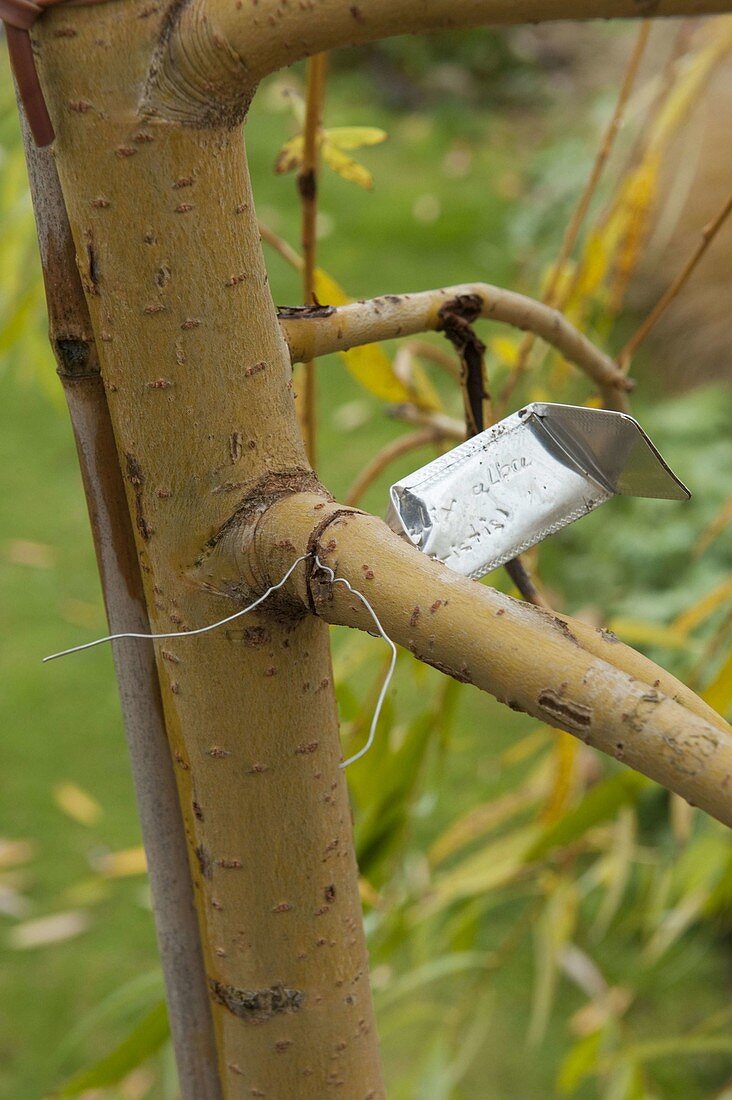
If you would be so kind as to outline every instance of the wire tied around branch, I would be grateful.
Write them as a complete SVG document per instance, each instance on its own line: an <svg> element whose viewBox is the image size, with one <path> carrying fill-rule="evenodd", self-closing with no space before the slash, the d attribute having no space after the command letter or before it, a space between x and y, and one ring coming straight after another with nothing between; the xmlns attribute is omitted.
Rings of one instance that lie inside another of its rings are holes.
<svg viewBox="0 0 732 1100"><path fill-rule="evenodd" d="M361 749L341 763L340 768L344 769L363 757L373 745L381 712L395 669L397 657L397 647L385 631L372 605L363 593L353 587L346 578L339 577L331 567L323 563L315 551L311 551L300 556L293 562L279 581L269 587L248 606L212 623L193 629L180 631L147 633L129 631L114 633L49 655L41 659L44 663L103 644L125 639L158 640L196 636L213 631L253 611L267 600L270 595L283 587L301 563L312 559L316 570L327 575L327 583L333 586L341 584L362 603L372 618L377 633L391 648L391 657L374 710L366 743Z"/></svg>

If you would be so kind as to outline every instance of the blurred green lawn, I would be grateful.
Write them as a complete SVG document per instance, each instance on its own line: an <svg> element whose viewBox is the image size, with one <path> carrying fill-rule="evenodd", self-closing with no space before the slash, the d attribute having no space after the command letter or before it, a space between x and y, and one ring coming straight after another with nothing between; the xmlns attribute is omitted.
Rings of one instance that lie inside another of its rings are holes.
<svg viewBox="0 0 732 1100"><path fill-rule="evenodd" d="M119 1036L113 1024L103 1020L61 1057L58 1048L75 1023L130 977L157 969L154 934L142 877L105 881L93 872L95 857L140 843L110 656L104 649L42 668L42 655L104 633L105 622L70 428L57 392L38 379L53 377L53 361L39 338L5 347L0 365L0 682L2 686L2 790L0 836L30 839L35 847L29 862L8 873L21 898L28 899L25 919L89 905L90 928L69 942L22 950L11 948L12 917L0 917L0 1097L30 1100L46 1095L64 1073L100 1053ZM536 211L515 212L523 179L541 166L545 148L525 149L526 120L508 121L488 112L465 112L449 101L433 114L392 114L373 104L369 87L354 75L337 78L328 106L328 123L382 125L390 134L389 143L362 156L376 175L376 191L370 195L329 174L322 186L320 264L355 297L425 288L478 278L513 285L524 262L538 264L528 245L544 224ZM554 1023L544 1048L528 1054L524 1045L532 961L527 955L499 977L494 996L503 1006L464 1091L464 1097L548 1096L556 1069L550 1048L563 1023ZM400 431L346 373L338 359L330 359L320 369L321 477L336 495L343 493L368 458ZM471 691L461 696L455 741L461 750L444 770L429 828L500 785L492 755L533 724ZM646 1021L653 1034L683 1027L724 1003L726 948L702 929L688 952L662 975L654 1006L663 1001L662 1015ZM263 90L246 129L259 215L284 237L296 243L298 218L292 178L275 178L271 168L278 147L292 132L290 116L280 110L281 82L275 79ZM569 196L583 178L594 150L591 138L583 147L579 137L592 131L586 118L574 121L572 134L551 133L555 157L568 150L563 188ZM69 780L96 797L104 813L91 828L71 821L54 801L54 788ZM297 280L278 257L268 256L275 299L282 303L301 300ZM703 1067L694 1075L681 1068L664 1095L690 1099L707 1095ZM386 484L418 462L419 455L394 466L363 503L383 513ZM457 147L470 150L469 168L456 180L449 153ZM577 604L591 597L594 581L589 565L578 577ZM564 588L560 555L548 552L548 574ZM385 1050L395 1069L403 1056L399 1036L390 1037ZM582 999L566 989L562 994L562 1017ZM38 562L22 546L30 541L48 549ZM602 543L602 519L592 516L595 545ZM171 1094L170 1077L152 1095L161 1100Z"/></svg>

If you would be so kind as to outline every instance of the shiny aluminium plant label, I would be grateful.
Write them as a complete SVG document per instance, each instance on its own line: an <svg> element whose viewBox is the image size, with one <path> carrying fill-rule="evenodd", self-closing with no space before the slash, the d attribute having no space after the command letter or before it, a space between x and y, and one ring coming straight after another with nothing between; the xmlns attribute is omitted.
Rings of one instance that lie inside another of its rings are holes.
<svg viewBox="0 0 732 1100"><path fill-rule="evenodd" d="M532 403L393 485L387 521L394 531L406 535L420 550L461 574L478 579L617 495L686 500L690 495L635 419L624 413L558 404Z"/></svg>

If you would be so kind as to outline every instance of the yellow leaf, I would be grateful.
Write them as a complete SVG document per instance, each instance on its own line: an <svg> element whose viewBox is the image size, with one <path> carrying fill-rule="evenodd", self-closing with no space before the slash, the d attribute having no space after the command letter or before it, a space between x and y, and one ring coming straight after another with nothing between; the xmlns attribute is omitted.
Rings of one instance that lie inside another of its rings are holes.
<svg viewBox="0 0 732 1100"><path fill-rule="evenodd" d="M553 752L554 760L554 772L551 790L541 814L541 822L546 825L551 825L563 817L570 805L575 785L576 764L579 745L577 739L560 730L555 730L556 740Z"/></svg>
<svg viewBox="0 0 732 1100"><path fill-rule="evenodd" d="M578 273L573 291L564 308L565 312L571 311L573 307L596 294L604 282L617 246L617 222L610 219L608 223L601 231L593 230L588 236L578 267Z"/></svg>
<svg viewBox="0 0 732 1100"><path fill-rule="evenodd" d="M613 217L618 219L617 225L612 227L612 232L618 232L618 244L613 298L615 309L619 307L628 284L642 254L642 250L647 236L650 213L657 193L661 160L659 155L652 153L631 173L621 191Z"/></svg>
<svg viewBox="0 0 732 1100"><path fill-rule="evenodd" d="M715 678L702 694L705 701L722 715L726 716L732 707L732 652L731 650Z"/></svg>
<svg viewBox="0 0 732 1100"><path fill-rule="evenodd" d="M52 793L57 806L68 816L78 823L88 826L94 825L102 815L102 808L95 798L74 783L68 782L56 785Z"/></svg>
<svg viewBox="0 0 732 1100"><path fill-rule="evenodd" d="M303 162L304 144L304 136L300 134L286 142L281 148L276 158L275 162L274 169L277 174L282 174L300 168Z"/></svg>
<svg viewBox="0 0 732 1100"><path fill-rule="evenodd" d="M373 178L370 172L363 166L344 153L324 137L322 144L322 155L324 160L332 170L344 179L368 190L373 187Z"/></svg>
<svg viewBox="0 0 732 1100"><path fill-rule="evenodd" d="M147 870L145 853L143 846L137 846L105 854L95 860L95 869L105 877L114 878L145 874Z"/></svg>
<svg viewBox="0 0 732 1100"><path fill-rule="evenodd" d="M490 352L505 366L511 368L515 366L518 359L518 341L505 336L496 336L491 339L489 343Z"/></svg>
<svg viewBox="0 0 732 1100"><path fill-rule="evenodd" d="M334 279L319 267L314 273L315 293L319 303L325 305L339 306L347 304L352 300Z"/></svg>
<svg viewBox="0 0 732 1100"><path fill-rule="evenodd" d="M673 622L672 629L686 636L718 608L724 604L732 598L732 578L722 582L693 605L680 614Z"/></svg>
<svg viewBox="0 0 732 1100"><path fill-rule="evenodd" d="M382 400L392 403L413 403L418 395L404 384L395 374L390 359L378 344L369 344L340 353L349 371L366 390ZM332 277L321 269L315 269L315 293L320 304L338 306L344 305L352 300Z"/></svg>
<svg viewBox="0 0 732 1100"><path fill-rule="evenodd" d="M362 166L350 158L344 155L343 151L377 144L386 140L388 135L381 129L369 127L338 127L323 130L318 139L323 157L330 167L340 175L369 190L374 184L370 173ZM300 132L282 146L275 160L275 173L281 174L298 169L302 166L304 153L304 135Z"/></svg>
<svg viewBox="0 0 732 1100"><path fill-rule="evenodd" d="M391 362L386 354L378 344L369 344L340 353L349 371L363 387L379 399L391 403L412 403L413 396L394 373Z"/></svg>
<svg viewBox="0 0 732 1100"><path fill-rule="evenodd" d="M611 631L616 634L624 641L632 644L655 645L675 649L684 649L688 646L685 634L674 628L650 622L623 617L616 617L608 624Z"/></svg>
<svg viewBox="0 0 732 1100"><path fill-rule="evenodd" d="M372 127L337 127L324 130L323 136L331 144L342 150L350 150L362 147L376 145L386 140L388 136L386 132L378 128Z"/></svg>

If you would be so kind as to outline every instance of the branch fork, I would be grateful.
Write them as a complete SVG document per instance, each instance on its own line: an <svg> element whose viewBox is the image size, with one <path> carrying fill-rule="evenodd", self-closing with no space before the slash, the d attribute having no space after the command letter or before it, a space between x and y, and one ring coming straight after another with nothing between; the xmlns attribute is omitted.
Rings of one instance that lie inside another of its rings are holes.
<svg viewBox="0 0 732 1100"><path fill-rule="evenodd" d="M300 607L333 624L369 630L373 627L362 606L347 593L337 592L313 563L316 556L366 596L389 636L421 660L461 682L474 684L510 707L567 732L645 774L727 824L732 826L732 730L716 712L667 672L609 635L577 620L517 601L495 590L459 576L419 552L375 518L313 493L284 496L262 513L246 540L251 552L267 563L268 582L284 573L296 555L312 555L292 577L288 590Z"/></svg>

